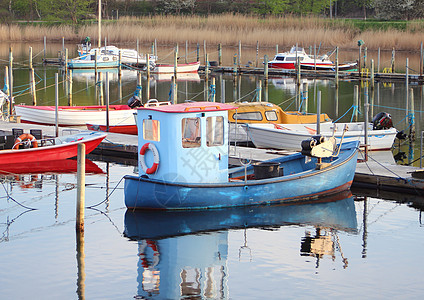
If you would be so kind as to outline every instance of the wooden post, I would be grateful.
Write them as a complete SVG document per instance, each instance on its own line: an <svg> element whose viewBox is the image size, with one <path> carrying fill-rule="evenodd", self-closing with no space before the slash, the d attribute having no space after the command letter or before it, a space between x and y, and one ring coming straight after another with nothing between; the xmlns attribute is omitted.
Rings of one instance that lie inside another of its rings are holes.
<svg viewBox="0 0 424 300"><path fill-rule="evenodd" d="M360 74L358 74L361 78L361 63L362 49L362 45L359 45L359 53L358 68L358 73Z"/></svg>
<svg viewBox="0 0 424 300"><path fill-rule="evenodd" d="M63 60L65 53L64 38L65 37L62 37L62 50L61 57Z"/></svg>
<svg viewBox="0 0 424 300"><path fill-rule="evenodd" d="M137 50L136 48L137 54L137 67L139 64L139 40L137 37L136 44Z"/></svg>
<svg viewBox="0 0 424 300"><path fill-rule="evenodd" d="M206 52L207 54L206 45L206 40L204 40L203 44L203 48L204 60L205 65L206 63Z"/></svg>
<svg viewBox="0 0 424 300"><path fill-rule="evenodd" d="M109 119L109 106L110 98L109 100L110 95L109 86L109 72L106 72L106 131L109 132L109 128L110 124ZM141 101L141 98L140 99Z"/></svg>
<svg viewBox="0 0 424 300"><path fill-rule="evenodd" d="M366 68L367 62L367 47L365 47L364 50L364 62L363 67Z"/></svg>
<svg viewBox="0 0 424 300"><path fill-rule="evenodd" d="M84 232L84 227L85 205L85 163L86 147L84 143L78 143L77 168L77 195L76 218L76 232Z"/></svg>
<svg viewBox="0 0 424 300"><path fill-rule="evenodd" d="M118 72L118 73L119 78L122 74L122 52L120 49L119 53L119 57Z"/></svg>
<svg viewBox="0 0 424 300"><path fill-rule="evenodd" d="M146 69L147 77L151 76L150 75L150 56L147 52L146 57Z"/></svg>
<svg viewBox="0 0 424 300"><path fill-rule="evenodd" d="M205 59L205 73L206 77L208 76L209 72L209 64L208 55L206 52Z"/></svg>
<svg viewBox="0 0 424 300"><path fill-rule="evenodd" d="M374 61L375 60L371 59L371 88L373 91L375 82L374 65Z"/></svg>
<svg viewBox="0 0 424 300"><path fill-rule="evenodd" d="M316 44L314 44L314 70L316 73L317 68L316 70L316 55L317 57L316 48ZM314 96L315 98L315 95Z"/></svg>
<svg viewBox="0 0 424 300"><path fill-rule="evenodd" d="M200 60L200 48L199 43L197 43L196 48L196 61L199 62Z"/></svg>
<svg viewBox="0 0 424 300"><path fill-rule="evenodd" d="M175 78L177 76L178 68L178 44L174 49L174 74Z"/></svg>
<svg viewBox="0 0 424 300"><path fill-rule="evenodd" d="M78 270L77 281L77 291L78 299L85 299L85 252L84 233L83 231L78 232L78 229L76 233L77 263Z"/></svg>
<svg viewBox="0 0 424 300"><path fill-rule="evenodd" d="M59 136L58 119L58 115L59 97L58 80L58 73L55 73L55 134L57 138Z"/></svg>
<svg viewBox="0 0 424 300"><path fill-rule="evenodd" d="M238 59L237 64L239 69L240 69L241 63L241 48L242 50L241 44L241 40L239 40L238 51Z"/></svg>
<svg viewBox="0 0 424 300"><path fill-rule="evenodd" d="M392 54L391 65L392 73L395 73L395 48L392 49Z"/></svg>
<svg viewBox="0 0 424 300"><path fill-rule="evenodd" d="M97 71L98 73L97 66L97 59L98 51L96 48L95 53L95 77L97 80Z"/></svg>
<svg viewBox="0 0 424 300"><path fill-rule="evenodd" d="M303 90L304 110L307 114L308 110L308 82L304 82L303 85Z"/></svg>
<svg viewBox="0 0 424 300"><path fill-rule="evenodd" d="M409 92L410 98L410 111L408 119L409 119L409 126L410 130L409 133L409 137L410 141L414 141L415 139L415 134L416 130L415 121L414 99L413 89L411 87Z"/></svg>
<svg viewBox="0 0 424 300"><path fill-rule="evenodd" d="M279 47L277 43L275 47L276 55L277 55L279 51Z"/></svg>
<svg viewBox="0 0 424 300"><path fill-rule="evenodd" d="M65 48L65 63L64 61L65 72L66 76L68 73L68 50L69 49Z"/></svg>
<svg viewBox="0 0 424 300"><path fill-rule="evenodd" d="M12 116L13 114L13 51L12 47L10 47L9 54L9 75L8 73L9 81L9 92L10 106L10 110L9 115Z"/></svg>
<svg viewBox="0 0 424 300"><path fill-rule="evenodd" d="M98 83L99 97L98 102L99 100L99 105L104 105L104 101L103 86L102 76L102 72L99 72L98 75Z"/></svg>
<svg viewBox="0 0 424 300"><path fill-rule="evenodd" d="M221 66L222 66L222 45L220 42L218 45L218 65Z"/></svg>
<svg viewBox="0 0 424 300"><path fill-rule="evenodd" d="M316 130L316 134L319 135L320 135L320 123L321 107L321 91L318 91L317 102L317 113Z"/></svg>
<svg viewBox="0 0 424 300"><path fill-rule="evenodd" d="M365 153L365 161L368 161L368 136L369 110L369 103L368 88L366 85L364 88L364 103L364 111L365 109L364 116L364 135Z"/></svg>
<svg viewBox="0 0 424 300"><path fill-rule="evenodd" d="M378 49L378 56L377 69L377 73L380 73L380 46Z"/></svg>
<svg viewBox="0 0 424 300"><path fill-rule="evenodd" d="M185 62L187 65L188 60L187 62L188 52L188 42L186 39L185 44Z"/></svg>
<svg viewBox="0 0 424 300"><path fill-rule="evenodd" d="M237 75L237 59L236 55L234 55L233 60L233 75Z"/></svg>
<svg viewBox="0 0 424 300"><path fill-rule="evenodd" d="M5 82L5 89L6 87L5 93L7 96L9 100L12 98L10 98L9 87L9 75L8 66L5 66L5 74L4 78ZM11 101L8 101L7 102L7 112L11 112L12 110L10 108L12 104Z"/></svg>
<svg viewBox="0 0 424 300"><path fill-rule="evenodd" d="M225 81L222 75L220 76L221 80L221 102L224 103L226 102L225 89Z"/></svg>
<svg viewBox="0 0 424 300"><path fill-rule="evenodd" d="M258 61L259 49L259 41L257 41L256 46L256 55L255 66L257 69L258 65Z"/></svg>
<svg viewBox="0 0 424 300"><path fill-rule="evenodd" d="M101 13L102 11L101 0L99 0L98 3L98 48L102 47L101 46Z"/></svg>
<svg viewBox="0 0 424 300"><path fill-rule="evenodd" d="M268 80L268 56L266 55L264 55L264 77L266 83Z"/></svg>
<svg viewBox="0 0 424 300"><path fill-rule="evenodd" d="M406 58L406 67L405 76L406 100L406 116L408 116L409 102L409 60L410 59Z"/></svg>
<svg viewBox="0 0 424 300"><path fill-rule="evenodd" d="M262 82L263 81L259 80L257 90L257 101L260 102L262 101Z"/></svg>
<svg viewBox="0 0 424 300"><path fill-rule="evenodd" d="M46 36L44 36L44 63L46 60Z"/></svg>
<svg viewBox="0 0 424 300"><path fill-rule="evenodd" d="M69 69L68 78L69 82L68 99L68 105L71 106L73 101L72 100L73 81L72 74L72 69Z"/></svg>
<svg viewBox="0 0 424 300"><path fill-rule="evenodd" d="M338 60L338 47L336 47L336 51L335 66L335 73L336 87L338 84L339 73Z"/></svg>
<svg viewBox="0 0 424 300"><path fill-rule="evenodd" d="M354 87L354 112L355 122L357 122L358 117L359 95L359 87L360 86L356 85Z"/></svg>
<svg viewBox="0 0 424 300"><path fill-rule="evenodd" d="M30 88L31 92L32 100L33 105L37 105L36 93L35 86L35 76L32 59L32 47L29 47L29 62L30 84Z"/></svg>

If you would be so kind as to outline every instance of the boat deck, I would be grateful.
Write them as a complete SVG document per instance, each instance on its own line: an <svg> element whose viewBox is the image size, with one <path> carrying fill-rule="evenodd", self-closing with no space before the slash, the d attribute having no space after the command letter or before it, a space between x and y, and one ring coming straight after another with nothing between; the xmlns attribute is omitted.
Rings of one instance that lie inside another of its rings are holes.
<svg viewBox="0 0 424 300"><path fill-rule="evenodd" d="M424 195L424 179L414 178L411 173L421 170L416 167L396 165L390 151L376 151L370 153L368 162L362 162L357 164L353 186L397 192L404 192L412 194ZM137 159L138 148L137 144L138 140L137 136L113 133L109 133L105 140L91 153L106 156L134 159ZM294 152L266 149L261 149L237 146L230 146L229 156L229 163L233 165L242 165L244 159L254 162L275 158L293 153ZM52 137L55 135L55 127L20 123L12 123L0 121L0 132L10 133L13 128L22 128L27 133L31 129L42 129L43 136ZM86 130L84 129L59 127L59 134L75 133L80 130ZM359 157L364 156L360 153Z"/></svg>

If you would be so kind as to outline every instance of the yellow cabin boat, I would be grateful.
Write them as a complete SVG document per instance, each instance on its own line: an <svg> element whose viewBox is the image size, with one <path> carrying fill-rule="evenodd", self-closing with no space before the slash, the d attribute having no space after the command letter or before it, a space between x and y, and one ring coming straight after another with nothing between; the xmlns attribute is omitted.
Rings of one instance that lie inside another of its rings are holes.
<svg viewBox="0 0 424 300"><path fill-rule="evenodd" d="M275 104L268 102L248 102L238 103L232 103L239 108L231 110L229 110L230 134L230 142L247 142L250 140L245 131L240 124L249 123L264 123L287 124L317 123L317 116L313 113L307 113L296 111L285 111ZM329 122L332 120L324 112L320 117L320 123Z"/></svg>
<svg viewBox="0 0 424 300"><path fill-rule="evenodd" d="M229 111L229 121L234 122L241 123L265 123L288 124L292 124L315 123L317 120L316 114L296 111L284 111L279 106L269 102L245 102L243 103L233 103L239 107ZM323 113L320 119L321 122L327 122L331 121L327 114Z"/></svg>

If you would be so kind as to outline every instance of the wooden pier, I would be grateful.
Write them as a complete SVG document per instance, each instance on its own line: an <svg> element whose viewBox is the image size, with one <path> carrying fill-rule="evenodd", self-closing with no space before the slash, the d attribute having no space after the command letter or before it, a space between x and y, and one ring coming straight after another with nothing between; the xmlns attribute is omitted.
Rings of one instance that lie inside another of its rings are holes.
<svg viewBox="0 0 424 300"><path fill-rule="evenodd" d="M424 179L418 178L424 175L419 168L407 166L396 165L391 152L376 151L369 153L369 158L367 162L358 163L354 179L353 187L374 189L384 191L413 194L419 196L424 195ZM106 138L92 153L103 157L107 157L107 161L114 161L114 157L119 158L119 162L123 159L134 160L138 159L138 137L134 135L127 135L123 134L109 133ZM269 159L276 158L282 155L287 155L294 152L266 149L261 149L237 146L230 146L230 152L229 163L235 165L241 165L245 159L253 163ZM44 137L53 137L55 134L55 126L47 126L0 121L0 129L6 133L11 133L13 128L22 128L26 133L31 129L41 129ZM70 134L85 129L59 127L59 135ZM360 153L359 158L363 155Z"/></svg>

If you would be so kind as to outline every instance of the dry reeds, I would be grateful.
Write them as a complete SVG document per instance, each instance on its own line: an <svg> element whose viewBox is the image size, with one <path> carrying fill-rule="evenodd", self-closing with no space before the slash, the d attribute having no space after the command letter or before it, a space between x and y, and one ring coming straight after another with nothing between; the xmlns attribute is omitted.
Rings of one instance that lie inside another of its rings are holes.
<svg viewBox="0 0 424 300"><path fill-rule="evenodd" d="M375 48L407 50L418 49L421 42L424 38L422 22L411 22L405 32L393 30L383 31L367 31L360 33L349 24L341 20L332 20L315 17L262 17L225 14L206 17L196 16L171 16L125 17L117 21L102 21L102 36L108 38L109 43L134 43L137 39L142 43L148 43L157 40L159 44L170 45L187 41L191 44L201 43L205 40L209 46L220 43L225 46L237 46L239 39L244 46L255 46L258 40L262 47L273 47L278 44L282 47L287 47L297 43L304 46L311 45L320 45L324 48L333 48L337 46L342 48L357 49L357 40L363 39L369 49ZM78 42L86 36L90 36L93 40L97 40L98 30L98 24L91 24L76 28L68 25L52 26L34 25L36 26L0 25L0 41L42 41L44 36L49 40L61 40L63 36L68 41Z"/></svg>

